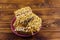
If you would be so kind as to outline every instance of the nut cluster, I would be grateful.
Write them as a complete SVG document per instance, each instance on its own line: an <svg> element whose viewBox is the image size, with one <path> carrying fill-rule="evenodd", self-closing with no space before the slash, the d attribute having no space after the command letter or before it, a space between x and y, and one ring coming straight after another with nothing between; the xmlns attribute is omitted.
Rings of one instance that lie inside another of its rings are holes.
<svg viewBox="0 0 60 40"><path fill-rule="evenodd" d="M13 25L15 27L15 31L19 31L28 32L32 33L32 36L34 32L38 32L40 30L41 24L42 23L41 18L40 18L31 11L33 10L29 7L25 7L25 8L18 9L18 10L14 12L16 17L16 20Z"/></svg>

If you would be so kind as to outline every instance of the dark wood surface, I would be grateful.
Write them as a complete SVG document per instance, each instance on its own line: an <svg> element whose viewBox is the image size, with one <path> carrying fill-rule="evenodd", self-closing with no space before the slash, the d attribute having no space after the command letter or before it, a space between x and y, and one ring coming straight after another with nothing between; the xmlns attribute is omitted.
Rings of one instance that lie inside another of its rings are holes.
<svg viewBox="0 0 60 40"><path fill-rule="evenodd" d="M60 40L60 0L0 0L0 40ZM33 12L37 14L38 16L42 18L43 22L42 20L43 24L42 22L42 27L39 33L36 35L32 37L26 38L19 37L12 33L11 28L10 30L10 25L12 18L13 20L14 15L14 11L20 8L25 7L27 6L30 6L32 8Z"/></svg>

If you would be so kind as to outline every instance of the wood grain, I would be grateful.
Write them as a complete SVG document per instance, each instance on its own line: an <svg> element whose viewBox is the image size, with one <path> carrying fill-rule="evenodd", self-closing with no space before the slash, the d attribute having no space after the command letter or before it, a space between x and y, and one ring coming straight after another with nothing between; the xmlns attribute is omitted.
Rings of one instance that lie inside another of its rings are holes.
<svg viewBox="0 0 60 40"><path fill-rule="evenodd" d="M60 40L60 0L0 0L0 40ZM27 7L25 6L30 6L35 14L42 18L42 27L39 33L36 35L32 37L27 38L23 38L19 37L12 33L12 32L10 28L11 21L14 17L14 11L23 7Z"/></svg>

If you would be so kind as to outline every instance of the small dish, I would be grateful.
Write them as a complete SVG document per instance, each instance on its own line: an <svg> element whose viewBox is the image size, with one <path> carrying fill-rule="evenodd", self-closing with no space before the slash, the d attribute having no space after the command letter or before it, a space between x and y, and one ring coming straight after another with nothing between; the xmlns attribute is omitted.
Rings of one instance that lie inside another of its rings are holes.
<svg viewBox="0 0 60 40"><path fill-rule="evenodd" d="M29 37L37 34L39 32L34 33L33 35L29 35L23 34L24 35L17 33L18 32L14 31L15 29L13 25L14 21L15 23L16 17L14 17L11 22L11 28L12 32L18 36L25 37Z"/></svg>

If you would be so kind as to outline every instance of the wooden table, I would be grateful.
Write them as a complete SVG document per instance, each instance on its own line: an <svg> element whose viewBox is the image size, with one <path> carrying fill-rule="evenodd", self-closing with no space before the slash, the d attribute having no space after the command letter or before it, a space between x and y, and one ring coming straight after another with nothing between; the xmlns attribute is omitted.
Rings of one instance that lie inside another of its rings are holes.
<svg viewBox="0 0 60 40"><path fill-rule="evenodd" d="M0 0L0 40L60 40L60 0ZM14 15L14 11L20 8L25 7L27 6L30 6L32 8L33 12L37 14L38 16L42 18L43 22L42 20L43 24L42 22L42 27L39 33L36 35L32 37L26 38L19 37L12 33L11 28L10 30L10 25L12 18L13 20Z"/></svg>

